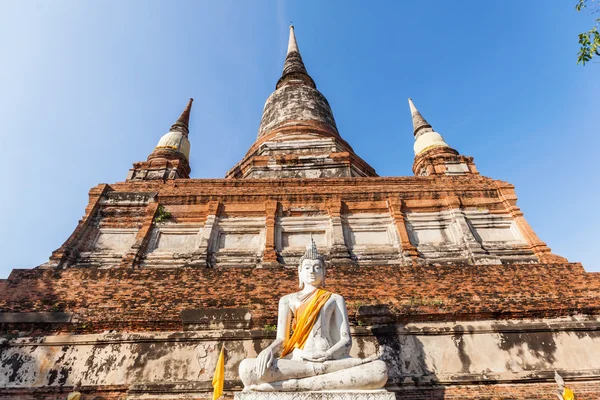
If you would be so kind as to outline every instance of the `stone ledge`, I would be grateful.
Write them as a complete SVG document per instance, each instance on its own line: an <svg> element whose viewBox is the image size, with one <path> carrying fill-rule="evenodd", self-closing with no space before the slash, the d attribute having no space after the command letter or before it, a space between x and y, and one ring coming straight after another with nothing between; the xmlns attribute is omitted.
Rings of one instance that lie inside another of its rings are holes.
<svg viewBox="0 0 600 400"><path fill-rule="evenodd" d="M382 390L358 390L356 391L334 391L326 392L322 391L308 392L240 392L234 394L234 400L395 400L395 393Z"/></svg>

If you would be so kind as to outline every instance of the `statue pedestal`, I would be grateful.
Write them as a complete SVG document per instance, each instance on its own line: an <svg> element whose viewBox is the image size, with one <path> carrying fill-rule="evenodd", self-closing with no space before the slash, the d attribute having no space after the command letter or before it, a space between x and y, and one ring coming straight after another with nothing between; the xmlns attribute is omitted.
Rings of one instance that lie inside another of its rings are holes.
<svg viewBox="0 0 600 400"><path fill-rule="evenodd" d="M253 391L245 392L238 392L234 394L234 400L395 400L395 393L384 390L357 390L353 391L318 391L286 392L257 392Z"/></svg>

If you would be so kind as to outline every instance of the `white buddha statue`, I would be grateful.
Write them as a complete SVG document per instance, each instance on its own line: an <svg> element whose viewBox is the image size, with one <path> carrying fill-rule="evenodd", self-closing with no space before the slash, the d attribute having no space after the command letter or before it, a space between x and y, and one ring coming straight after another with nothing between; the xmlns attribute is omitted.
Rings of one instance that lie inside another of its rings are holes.
<svg viewBox="0 0 600 400"><path fill-rule="evenodd" d="M375 355L367 359L351 358L349 354L352 342L346 305L342 296L324 290L326 269L322 258L318 252L312 237L304 255L301 259L298 271L301 291L283 296L279 302L277 336L274 342L260 353L257 358L249 358L242 361L238 370L246 391L312 391L335 390L370 390L383 388L388 378L386 364Z"/></svg>

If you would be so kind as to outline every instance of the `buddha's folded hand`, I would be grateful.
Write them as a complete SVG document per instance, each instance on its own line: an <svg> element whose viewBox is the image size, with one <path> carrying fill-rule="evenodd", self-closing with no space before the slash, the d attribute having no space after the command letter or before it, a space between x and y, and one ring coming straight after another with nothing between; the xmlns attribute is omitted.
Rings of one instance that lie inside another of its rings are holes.
<svg viewBox="0 0 600 400"><path fill-rule="evenodd" d="M303 360L307 361L316 362L323 362L331 358L330 354L326 352L314 352L316 353L309 354L305 354L301 356Z"/></svg>
<svg viewBox="0 0 600 400"><path fill-rule="evenodd" d="M267 370L272 364L274 356L272 351L270 347L267 347L259 354L256 360L255 369L256 376L260 378L263 377Z"/></svg>

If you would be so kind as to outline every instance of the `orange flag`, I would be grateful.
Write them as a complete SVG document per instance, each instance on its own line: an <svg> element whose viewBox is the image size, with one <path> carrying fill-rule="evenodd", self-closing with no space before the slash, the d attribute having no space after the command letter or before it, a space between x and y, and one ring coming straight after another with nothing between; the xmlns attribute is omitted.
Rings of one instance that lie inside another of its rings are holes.
<svg viewBox="0 0 600 400"><path fill-rule="evenodd" d="M213 393L213 400L217 400L218 398L222 396L223 392L224 382L224 368L225 364L224 359L224 344L223 344L217 363L212 381L212 385L214 390Z"/></svg>

